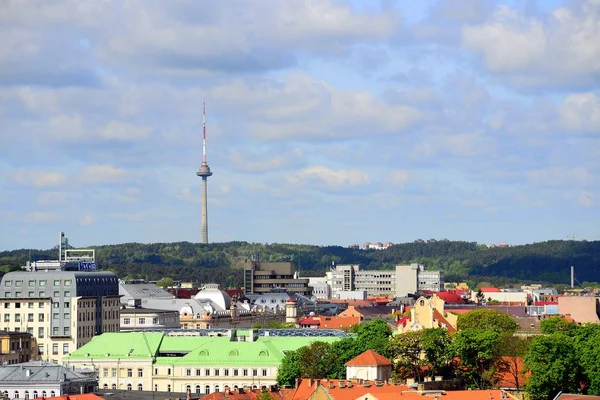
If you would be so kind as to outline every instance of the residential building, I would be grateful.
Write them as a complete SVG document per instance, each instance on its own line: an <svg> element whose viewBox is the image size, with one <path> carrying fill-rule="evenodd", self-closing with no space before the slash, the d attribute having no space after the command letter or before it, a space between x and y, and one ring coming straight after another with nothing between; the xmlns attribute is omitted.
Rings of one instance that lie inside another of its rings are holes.
<svg viewBox="0 0 600 400"><path fill-rule="evenodd" d="M64 359L68 365L95 370L98 374L100 388L116 390L144 390L185 392L189 389L194 394L206 394L217 391L222 391L227 387L235 389L246 387L261 388L276 384L277 371L286 352L295 350L316 341L333 342L347 336L343 331L325 330L307 336L308 330L207 330L195 332L183 331L167 333L161 332L140 332L106 333L97 337Z"/></svg>
<svg viewBox="0 0 600 400"><path fill-rule="evenodd" d="M285 291L311 297L312 289L308 284L310 279L306 278L299 278L295 262L271 262L255 261L253 260L244 262L244 291L246 295L268 293L274 291Z"/></svg>
<svg viewBox="0 0 600 400"><path fill-rule="evenodd" d="M60 362L63 356L88 342L95 335L105 332L115 332L119 330L119 314L120 308L117 278L112 272L96 272L66 271L49 269L29 272L10 272L4 275L0 283L0 329L4 330L30 333L36 340L40 359Z"/></svg>
<svg viewBox="0 0 600 400"><path fill-rule="evenodd" d="M20 332L0 331L0 365L15 364L38 360L37 347L35 340L31 334L26 332Z"/></svg>
<svg viewBox="0 0 600 400"><path fill-rule="evenodd" d="M133 305L129 305L120 309L120 331L122 332L155 329L175 329L180 328L180 317L179 312L175 311L151 309L141 307L134 302L132 302Z"/></svg>
<svg viewBox="0 0 600 400"><path fill-rule="evenodd" d="M434 294L431 298L421 297L416 301L414 305L410 310L410 318L400 318L397 324L398 332L403 333L409 331L413 331L434 328L443 328L451 332L455 332L457 328L458 315L446 312L444 308L445 301Z"/></svg>
<svg viewBox="0 0 600 400"><path fill-rule="evenodd" d="M71 369L64 366L42 361L35 361L26 363L0 366L0 393L3 393L5 398L16 399L35 399L40 397L45 398L65 395L66 394L75 394L88 393L94 391L97 385L97 379L92 375Z"/></svg>
<svg viewBox="0 0 600 400"><path fill-rule="evenodd" d="M558 313L561 315L570 316L575 322L580 324L587 323L600 323L600 298L593 296L558 296Z"/></svg>

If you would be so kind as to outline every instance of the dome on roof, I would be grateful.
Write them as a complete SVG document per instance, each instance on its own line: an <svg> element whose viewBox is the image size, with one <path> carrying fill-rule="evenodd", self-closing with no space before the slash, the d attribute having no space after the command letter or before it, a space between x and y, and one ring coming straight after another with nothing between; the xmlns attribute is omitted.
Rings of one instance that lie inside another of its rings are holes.
<svg viewBox="0 0 600 400"><path fill-rule="evenodd" d="M199 291L194 297L194 299L199 300L209 301L214 304L218 308L223 310L227 310L230 308L231 300L230 296L224 291L216 288L207 288Z"/></svg>

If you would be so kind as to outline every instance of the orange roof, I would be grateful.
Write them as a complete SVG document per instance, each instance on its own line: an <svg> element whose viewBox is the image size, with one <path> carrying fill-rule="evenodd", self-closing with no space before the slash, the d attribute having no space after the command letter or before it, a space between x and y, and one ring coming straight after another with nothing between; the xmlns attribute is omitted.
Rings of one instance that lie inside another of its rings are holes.
<svg viewBox="0 0 600 400"><path fill-rule="evenodd" d="M528 373L523 376L524 365L523 364L522 358L518 357L514 359L511 357L502 357L503 361L505 362L508 369L501 372L501 377L496 387L505 388L516 388L516 382L514 374L518 374L519 380L519 387L522 388L527 383L530 373Z"/></svg>
<svg viewBox="0 0 600 400"><path fill-rule="evenodd" d="M391 361L385 357L370 349L369 349L347 362L344 366L385 366L392 365Z"/></svg>
<svg viewBox="0 0 600 400"><path fill-rule="evenodd" d="M425 398L434 398L432 397L427 397L427 392L419 392L411 389L405 385L397 385L380 382L378 386L375 382L370 381L368 387L355 381L330 379L302 379L299 384L292 394L286 394L285 398L288 400L304 400L310 398L318 388L328 393L328 397L337 400L354 400L369 394L378 400L396 400L400 398L413 399L417 400ZM499 390L471 390L465 391L462 390L458 391L445 391L442 398L445 400L478 400L501 399L503 391Z"/></svg>
<svg viewBox="0 0 600 400"><path fill-rule="evenodd" d="M444 324L447 331L451 333L456 332L456 328L450 324L444 316L436 309L434 309L433 312L433 318L438 321L438 325L439 323L442 328L441 324Z"/></svg>
<svg viewBox="0 0 600 400"><path fill-rule="evenodd" d="M219 392L214 392L202 397L203 400L220 400L224 399L233 400L256 400L262 392L261 390L250 390L246 389L241 391L231 390L229 392L225 391ZM293 393L293 390L288 390L282 389L277 391L269 391L267 392L272 400L280 400L286 398L290 398L291 393Z"/></svg>

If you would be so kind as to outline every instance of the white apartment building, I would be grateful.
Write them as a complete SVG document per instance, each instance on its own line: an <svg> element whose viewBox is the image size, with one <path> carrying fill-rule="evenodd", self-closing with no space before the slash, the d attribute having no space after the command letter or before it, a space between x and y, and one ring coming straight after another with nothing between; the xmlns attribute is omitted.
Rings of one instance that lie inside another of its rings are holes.
<svg viewBox="0 0 600 400"><path fill-rule="evenodd" d="M331 298L338 299L347 297L343 292L366 292L368 297L386 296L405 297L410 294L425 290L438 291L444 291L444 280L443 271L426 271L423 265L413 264L409 265L397 265L395 270L361 270L358 265L342 265L336 266L326 273L326 282L330 288Z"/></svg>

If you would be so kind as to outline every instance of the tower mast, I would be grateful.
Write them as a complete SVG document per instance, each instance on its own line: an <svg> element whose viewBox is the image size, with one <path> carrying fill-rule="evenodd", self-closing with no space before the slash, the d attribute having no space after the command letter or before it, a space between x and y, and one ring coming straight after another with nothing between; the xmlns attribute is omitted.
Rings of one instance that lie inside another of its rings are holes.
<svg viewBox="0 0 600 400"><path fill-rule="evenodd" d="M208 165L206 155L206 107L203 101L203 132L202 155L202 163L199 169L196 174L202 178L202 223L201 227L202 233L202 243L208 243L208 228L207 195L207 178L213 175Z"/></svg>

